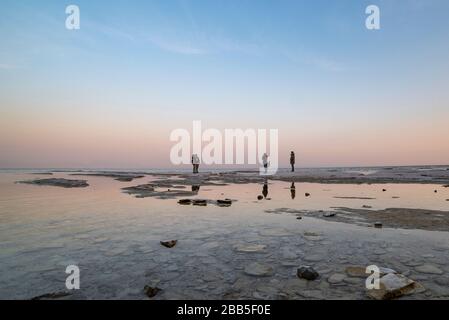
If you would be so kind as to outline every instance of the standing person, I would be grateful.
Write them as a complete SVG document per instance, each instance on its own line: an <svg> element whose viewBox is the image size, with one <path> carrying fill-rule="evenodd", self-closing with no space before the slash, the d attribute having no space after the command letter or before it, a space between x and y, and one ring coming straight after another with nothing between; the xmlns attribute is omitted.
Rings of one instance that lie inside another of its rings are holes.
<svg viewBox="0 0 449 320"><path fill-rule="evenodd" d="M192 157L192 162L191 160L193 167L193 172L194 174L198 173L200 160L197 154L193 154Z"/></svg>
<svg viewBox="0 0 449 320"><path fill-rule="evenodd" d="M292 150L290 156L291 172L294 172L295 158L295 154Z"/></svg>
<svg viewBox="0 0 449 320"><path fill-rule="evenodd" d="M262 157L263 165L265 169L265 173L267 172L268 164L268 157L267 153L264 153Z"/></svg>

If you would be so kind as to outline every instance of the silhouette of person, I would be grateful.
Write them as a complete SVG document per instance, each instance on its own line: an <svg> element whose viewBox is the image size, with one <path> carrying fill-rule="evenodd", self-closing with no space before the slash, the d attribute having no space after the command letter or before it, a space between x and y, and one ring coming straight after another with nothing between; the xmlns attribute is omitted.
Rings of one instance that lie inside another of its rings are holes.
<svg viewBox="0 0 449 320"><path fill-rule="evenodd" d="M265 199L266 197L267 199L268 193L268 187L267 180L265 180L264 183L262 193Z"/></svg>
<svg viewBox="0 0 449 320"><path fill-rule="evenodd" d="M296 191L295 184L293 181L290 188L291 196L291 198L294 199L296 195Z"/></svg>
<svg viewBox="0 0 449 320"><path fill-rule="evenodd" d="M290 156L291 172L294 172L295 158L295 154L292 150Z"/></svg>

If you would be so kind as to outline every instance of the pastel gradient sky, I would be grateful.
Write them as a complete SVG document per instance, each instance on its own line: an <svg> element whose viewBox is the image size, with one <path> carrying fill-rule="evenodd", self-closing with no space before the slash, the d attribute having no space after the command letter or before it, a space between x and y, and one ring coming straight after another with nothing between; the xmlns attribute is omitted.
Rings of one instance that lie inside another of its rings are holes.
<svg viewBox="0 0 449 320"><path fill-rule="evenodd" d="M133 168L170 167L169 151L173 143L169 141L169 133L176 128L191 128L193 120L201 120L204 128L279 128L281 164L287 165L290 150L296 150L298 166L346 166L449 164L449 0L348 1L253 0L137 1L60 1L2 0L0 7L0 168L47 167ZM381 8L381 31L370 31L365 28L365 7L374 3ZM79 5L81 13L81 29L73 32L65 28L65 7L70 4Z"/></svg>

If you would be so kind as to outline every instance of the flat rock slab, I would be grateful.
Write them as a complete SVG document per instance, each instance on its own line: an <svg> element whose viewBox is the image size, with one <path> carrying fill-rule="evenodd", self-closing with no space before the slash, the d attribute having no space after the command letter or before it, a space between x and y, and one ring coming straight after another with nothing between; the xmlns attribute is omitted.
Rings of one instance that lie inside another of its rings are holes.
<svg viewBox="0 0 449 320"><path fill-rule="evenodd" d="M262 236L276 236L280 237L285 236L291 236L292 234L291 232L285 229L265 229L263 230L262 230L258 233Z"/></svg>
<svg viewBox="0 0 449 320"><path fill-rule="evenodd" d="M76 180L60 178L48 178L46 179L39 179L23 181L19 181L18 183L31 184L35 185L48 186L54 186L68 188L74 188L85 187L89 186L89 185L86 180Z"/></svg>
<svg viewBox="0 0 449 320"><path fill-rule="evenodd" d="M421 273L432 274L440 275L444 273L442 270L435 266L430 264L423 264L425 265L418 266L414 269L417 271Z"/></svg>
<svg viewBox="0 0 449 320"><path fill-rule="evenodd" d="M239 244L234 246L234 250L237 252L248 253L255 253L264 252L267 246L266 245L254 244Z"/></svg>
<svg viewBox="0 0 449 320"><path fill-rule="evenodd" d="M410 279L400 274L390 273L380 278L380 288L367 290L367 295L372 298L378 300L383 300L392 299L408 294L414 293L416 288L417 289L421 288L422 286Z"/></svg>
<svg viewBox="0 0 449 320"><path fill-rule="evenodd" d="M244 271L247 275L260 277L271 276L273 275L274 271L272 267L256 262L255 262L245 267Z"/></svg>
<svg viewBox="0 0 449 320"><path fill-rule="evenodd" d="M336 273L332 275L327 279L328 282L332 284L336 284L340 283L344 281L346 277L346 275L338 273Z"/></svg>

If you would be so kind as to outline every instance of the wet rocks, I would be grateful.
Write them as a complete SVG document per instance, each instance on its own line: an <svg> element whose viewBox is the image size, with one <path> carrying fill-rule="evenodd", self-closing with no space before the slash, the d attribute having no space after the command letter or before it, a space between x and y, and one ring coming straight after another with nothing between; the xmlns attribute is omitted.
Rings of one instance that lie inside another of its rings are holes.
<svg viewBox="0 0 449 320"><path fill-rule="evenodd" d="M316 270L309 266L300 266L297 270L297 276L302 279L306 279L307 280L312 281L318 278L319 277L319 273Z"/></svg>
<svg viewBox="0 0 449 320"><path fill-rule="evenodd" d="M216 201L218 202L216 202L218 206L223 207L228 207L232 205L232 200L227 198L223 200L220 199Z"/></svg>
<svg viewBox="0 0 449 320"><path fill-rule="evenodd" d="M48 178L46 179L41 179L22 181L18 181L18 183L29 184L45 186L53 186L67 188L80 188L89 186L89 185L86 180L76 180L60 178Z"/></svg>
<svg viewBox="0 0 449 320"><path fill-rule="evenodd" d="M263 198L263 196L262 195L258 195L257 198L258 200L262 200Z"/></svg>
<svg viewBox="0 0 449 320"><path fill-rule="evenodd" d="M192 201L192 205L197 206L207 206L207 200L201 199L193 199Z"/></svg>
<svg viewBox="0 0 449 320"><path fill-rule="evenodd" d="M252 276L263 277L269 276L273 275L274 271L273 268L267 265L256 262L254 262L247 266L246 266L244 270L245 274Z"/></svg>
<svg viewBox="0 0 449 320"><path fill-rule="evenodd" d="M444 273L442 270L435 266L430 264L425 264L416 267L415 270L421 273L432 274L440 275Z"/></svg>
<svg viewBox="0 0 449 320"><path fill-rule="evenodd" d="M423 289L421 285L414 281L400 274L389 273L380 278L379 289L368 289L367 292L368 297L378 300L382 300L393 299L404 295L413 293L417 290Z"/></svg>
<svg viewBox="0 0 449 320"><path fill-rule="evenodd" d="M144 288L144 293L150 298L151 298L157 295L163 289L161 289L157 287L151 287L147 285Z"/></svg>
<svg viewBox="0 0 449 320"><path fill-rule="evenodd" d="M305 197L309 197L310 195L310 193L305 193Z"/></svg>
<svg viewBox="0 0 449 320"><path fill-rule="evenodd" d="M374 225L375 228L382 228L383 226L384 225L380 222L375 222Z"/></svg>
<svg viewBox="0 0 449 320"><path fill-rule="evenodd" d="M185 205L189 205L193 202L192 201L191 199L180 199L179 201L178 199L178 204Z"/></svg>
<svg viewBox="0 0 449 320"><path fill-rule="evenodd" d="M177 240L171 240L167 241L160 241L160 244L165 247L170 248L174 247L177 243Z"/></svg>

